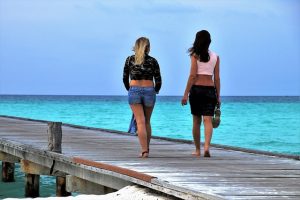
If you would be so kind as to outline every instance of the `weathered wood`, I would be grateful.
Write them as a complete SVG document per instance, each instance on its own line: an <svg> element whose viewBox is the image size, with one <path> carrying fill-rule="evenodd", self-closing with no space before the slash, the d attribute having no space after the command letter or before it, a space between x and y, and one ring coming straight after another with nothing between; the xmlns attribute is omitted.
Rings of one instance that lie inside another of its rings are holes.
<svg viewBox="0 0 300 200"><path fill-rule="evenodd" d="M109 187L104 186L104 194L108 194L116 191L118 191L114 189Z"/></svg>
<svg viewBox="0 0 300 200"><path fill-rule="evenodd" d="M48 150L51 151L59 153L63 152L62 151L61 142L62 144L62 129L61 127L62 123L60 122L48 122Z"/></svg>
<svg viewBox="0 0 300 200"><path fill-rule="evenodd" d="M243 152L228 148L211 148L212 158L196 158L190 155L194 148L192 144L156 139L152 139L150 147L150 156L147 160L138 158L139 143L135 136L118 134L101 130L83 128L79 126L73 127L63 126L63 154L59 155L48 151L44 151L47 146L47 134L42 134L47 128L47 123L4 118L0 118L0 151L34 162L49 168L53 165L53 170L60 171L86 180L95 183L118 189L132 183L145 186L183 199L216 199L220 198L231 199L257 199L261 198L268 199L276 197L278 199L294 199L299 197L300 179L300 164L299 160L259 154L252 152ZM97 162L125 168L156 177L158 179L151 179L150 183L119 173L77 163L73 161L74 156ZM55 166L52 160L56 161Z"/></svg>
<svg viewBox="0 0 300 200"><path fill-rule="evenodd" d="M25 189L25 197L30 197L32 198L39 197L39 183L40 177L39 175L31 174L25 174L25 182L26 180Z"/></svg>
<svg viewBox="0 0 300 200"><path fill-rule="evenodd" d="M84 194L92 194L101 195L117 191L117 190L107 187L79 178L75 176L67 175L66 178L67 187L67 191L72 192L78 192Z"/></svg>
<svg viewBox="0 0 300 200"><path fill-rule="evenodd" d="M62 197L69 196L72 194L66 190L66 177L58 177L60 176L56 177L56 196L58 197Z"/></svg>
<svg viewBox="0 0 300 200"><path fill-rule="evenodd" d="M60 122L48 122L48 150L54 152L58 153L62 153L62 126L61 128L62 123ZM72 194L68 192L66 190L66 178L62 176L57 176L56 179L56 196L61 197L65 196L69 196ZM50 169L50 173L52 173L52 171L54 170Z"/></svg>
<svg viewBox="0 0 300 200"><path fill-rule="evenodd" d="M4 152L0 152L0 161L13 163L17 163L20 162L20 158L17 157L6 153Z"/></svg>
<svg viewBox="0 0 300 200"><path fill-rule="evenodd" d="M15 181L14 176L15 167L15 163L6 162L2 162L2 181L5 182L13 182Z"/></svg>
<svg viewBox="0 0 300 200"><path fill-rule="evenodd" d="M54 165L51 171L51 168L26 160L22 159L20 163L21 170L25 173L32 174L42 175L53 176L66 176L66 173L62 172L59 171L55 169L55 167Z"/></svg>

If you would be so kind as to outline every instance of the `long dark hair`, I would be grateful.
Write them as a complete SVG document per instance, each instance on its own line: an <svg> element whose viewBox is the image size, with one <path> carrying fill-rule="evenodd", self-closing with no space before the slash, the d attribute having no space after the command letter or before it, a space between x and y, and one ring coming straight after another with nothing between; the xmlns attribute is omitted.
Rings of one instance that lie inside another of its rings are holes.
<svg viewBox="0 0 300 200"><path fill-rule="evenodd" d="M207 62L211 59L210 58L208 51L211 41L210 33L209 32L205 30L200 30L202 31L197 32L195 40L192 47L188 50L190 56L195 55L198 57L201 62Z"/></svg>

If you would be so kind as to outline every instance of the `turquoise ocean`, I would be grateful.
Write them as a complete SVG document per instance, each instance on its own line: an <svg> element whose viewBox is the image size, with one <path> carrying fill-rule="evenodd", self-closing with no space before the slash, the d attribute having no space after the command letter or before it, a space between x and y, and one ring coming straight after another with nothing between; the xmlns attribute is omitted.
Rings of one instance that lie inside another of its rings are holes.
<svg viewBox="0 0 300 200"><path fill-rule="evenodd" d="M271 97L240 97L236 96L232 97L227 96L222 98L221 113L221 125L216 129L214 129L212 143L272 152L295 155L300 155L300 97L285 97L281 96ZM0 95L0 115L5 115L53 121L59 121L66 123L123 131L127 132L132 114L126 96L65 96L11 95ZM191 132L192 122L189 106L181 106L180 101L182 97L174 96L158 96L151 121L152 125L153 135L173 138L193 140ZM23 197L24 192L19 188L24 188L23 177L25 176L17 169L15 183L0 183L0 198L11 197ZM43 177L43 184L41 184L41 196L53 196L55 192L53 179L48 177ZM201 136L203 142L203 133Z"/></svg>

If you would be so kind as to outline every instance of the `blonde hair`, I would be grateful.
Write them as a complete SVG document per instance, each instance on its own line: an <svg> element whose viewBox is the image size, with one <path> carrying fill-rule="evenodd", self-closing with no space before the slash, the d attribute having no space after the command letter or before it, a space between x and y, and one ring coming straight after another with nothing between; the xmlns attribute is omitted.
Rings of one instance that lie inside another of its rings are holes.
<svg viewBox="0 0 300 200"><path fill-rule="evenodd" d="M150 47L150 43L148 38L144 37L141 37L136 40L135 45L133 49L133 50L135 53L135 64L138 65L142 64L144 61L144 59L145 53L149 53Z"/></svg>

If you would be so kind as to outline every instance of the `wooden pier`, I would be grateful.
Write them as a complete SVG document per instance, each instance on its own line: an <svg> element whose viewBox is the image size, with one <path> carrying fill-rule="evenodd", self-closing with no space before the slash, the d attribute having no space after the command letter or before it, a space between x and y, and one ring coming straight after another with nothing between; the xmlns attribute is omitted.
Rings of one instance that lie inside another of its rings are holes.
<svg viewBox="0 0 300 200"><path fill-rule="evenodd" d="M137 137L122 132L64 124L62 128L62 145L61 153L49 151L48 142L48 125L46 121L25 119L5 116L0 116L0 159L6 168L13 169L13 164L19 162L24 173L31 175L48 175L60 177L61 185L65 184L66 192L78 191L84 193L103 194L117 190L129 185L140 185L151 189L171 198L188 199L300 199L300 165L299 156L272 155L265 152L260 152L236 148L232 148L221 146L215 146L211 148L211 158L198 158L191 156L194 146L191 142L180 140L165 139L156 137L151 140L150 158L146 159L138 158L139 145ZM12 170L3 169L10 172L5 178L13 180ZM39 181L34 176L32 180Z"/></svg>

